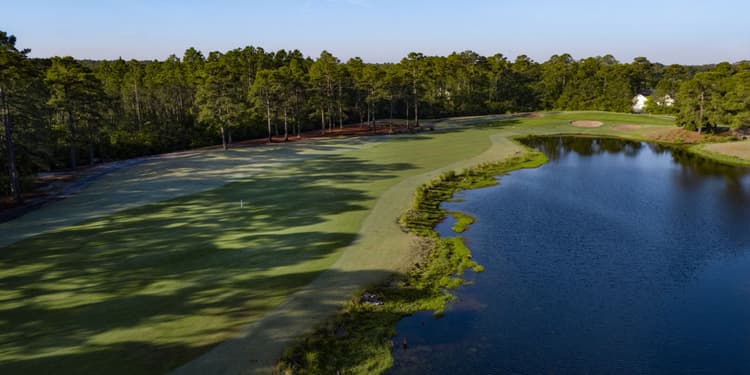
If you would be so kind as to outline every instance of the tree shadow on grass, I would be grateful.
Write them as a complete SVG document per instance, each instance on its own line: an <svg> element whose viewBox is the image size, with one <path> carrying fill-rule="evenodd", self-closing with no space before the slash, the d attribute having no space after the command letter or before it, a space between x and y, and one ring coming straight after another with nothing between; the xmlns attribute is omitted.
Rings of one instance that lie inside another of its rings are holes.
<svg viewBox="0 0 750 375"><path fill-rule="evenodd" d="M350 214L364 215L372 198L366 185L394 177L394 172L415 167L407 163L374 163L346 156L330 155L308 161L293 171L271 171L206 192L144 206L24 240L1 250L0 258L0 373L160 373L187 361L241 329L308 284L334 261L342 249L354 241L359 226L346 223ZM245 207L239 207L240 198L250 200Z"/></svg>
<svg viewBox="0 0 750 375"><path fill-rule="evenodd" d="M302 290L335 260L340 250L354 241L358 227L347 222L351 215L364 215L375 198L367 186L397 177L403 171L420 167L409 163L370 162L350 156L332 154L309 159L298 157L300 166L278 170L270 167L257 174L235 177L236 181L220 188L140 207L21 241L0 251L0 373L161 373L192 358L244 328L295 292ZM327 270L336 285L349 285L385 277L385 273L370 276L367 272L339 274ZM299 310L334 309L317 295ZM425 135L389 137L389 141L417 141L434 139ZM280 343L284 338L260 335L253 342ZM512 119L479 126L490 128L511 125ZM342 290L331 290L330 300L340 301ZM434 132L462 132L471 128L454 127ZM287 157L295 157L303 148L289 148ZM215 171L220 175L233 161ZM158 172L144 178L159 179ZM323 152L330 145L318 145Z"/></svg>
<svg viewBox="0 0 750 375"><path fill-rule="evenodd" d="M54 342L59 346L73 345L76 338L86 343L77 346L77 350L52 353L29 352L27 357L16 356L0 362L0 373L8 374L164 374L214 348L220 353L213 359L220 359L221 363L199 361L186 366L203 370L196 373L214 373L218 370L232 370L243 369L257 359L248 353L254 353L277 359L282 349L296 338L288 329L289 319L320 319L338 310L343 290L335 287L315 294L303 295L297 309L282 311L277 315L267 317L270 322L261 329L252 330L249 334L237 334L245 325L238 322L234 324L235 337L225 341L220 340L206 341L196 339L202 336L214 336L218 334L223 339L229 338L224 329L219 330L214 327L196 327L195 332L195 341L152 340L136 337L105 343L92 342L86 338L92 333L87 330L74 331L69 329L54 332ZM208 311L212 311L211 306L195 301L193 290L184 290L167 297L167 302L156 296L136 296L137 304L153 310L153 319L172 320L182 318L182 314L193 313L204 314ZM349 272L326 271L327 276L339 279L346 292L352 291L347 286L353 282L370 282L391 277L391 273L383 271ZM318 272L304 272L268 278L267 283L277 285L281 283L278 278L285 277L301 280L306 283L318 276ZM159 311L158 307L147 306L170 304L174 301L190 307L181 313L170 311ZM229 320L236 318L231 313L221 312ZM241 287L250 288L257 284L249 281Z"/></svg>

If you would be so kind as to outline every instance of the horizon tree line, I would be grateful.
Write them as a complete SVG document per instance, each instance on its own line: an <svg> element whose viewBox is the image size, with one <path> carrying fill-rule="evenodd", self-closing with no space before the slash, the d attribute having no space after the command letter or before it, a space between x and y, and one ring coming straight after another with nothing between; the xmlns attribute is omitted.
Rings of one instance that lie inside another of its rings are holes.
<svg viewBox="0 0 750 375"><path fill-rule="evenodd" d="M472 51L454 52L447 56L429 56L413 51L397 63L373 64L356 57L344 62L325 50L315 59L305 56L298 50L273 52L251 46L206 55L191 47L180 57L172 55L162 61L78 60L71 57L28 58L29 49L18 49L15 37L0 30L0 114L3 123L0 190L20 202L35 173L112 160L200 147L220 143L226 151L235 140L281 136L284 142L306 130L318 129L323 135L352 122L370 127L391 126L395 118L405 122L407 129L420 126L420 119L453 116L548 110L598 110L630 113L634 94L654 91L646 111L676 115L677 124L687 129L701 131L723 125L736 128L750 125L750 63L726 63L705 66L661 65L639 56L630 63L621 63L610 55L574 59L570 54L554 55L541 64L522 54L512 60L501 54L484 56ZM660 99L669 96L676 102L669 107Z"/></svg>

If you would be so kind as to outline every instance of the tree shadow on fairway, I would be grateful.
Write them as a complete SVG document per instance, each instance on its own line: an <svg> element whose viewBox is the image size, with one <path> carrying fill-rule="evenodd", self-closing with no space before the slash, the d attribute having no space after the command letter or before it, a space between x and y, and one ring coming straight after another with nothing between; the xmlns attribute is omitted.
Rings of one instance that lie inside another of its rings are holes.
<svg viewBox="0 0 750 375"><path fill-rule="evenodd" d="M329 155L308 161L291 170L273 170L202 193L143 206L20 241L0 250L0 373L161 373L190 359L237 332L285 300L292 293L300 291L336 260L341 250L353 242L362 219L376 198L368 192L368 185L394 178L396 172L415 167L407 163L379 163L338 155Z"/></svg>
<svg viewBox="0 0 750 375"><path fill-rule="evenodd" d="M213 348L220 353L212 358L223 360L221 364L198 361L190 363L187 367L205 368L207 374L218 369L245 369L248 364L253 365L262 359L247 356L248 347L252 348L251 352L277 357L286 345L297 337L289 334L288 325L289 319L318 320L339 310L342 293L351 293L352 279L356 282L370 282L384 279L394 275L385 271L341 272L328 270L324 276L339 279L341 288L336 287L309 293L302 293L296 300L296 309L279 310L278 314L267 316L268 324L245 333L237 334L244 324L234 323L236 336L216 346L219 341L205 342L199 337L218 335L227 338L223 329L196 325L193 340L177 341L163 340L151 340L147 337L131 337L109 342L94 342L86 338L92 333L87 330L74 331L67 329L53 333L56 337L50 339L59 347L67 346L76 337L86 342L77 346L77 350L41 354L36 357L30 355L25 358L18 356L0 362L0 373L9 374L164 374ZM181 319L182 315L175 312L157 312L159 306L175 302L182 305L182 309L200 316L212 312L211 304L194 297L196 291L187 289L166 297L153 296L149 297L136 296L140 305L152 305L151 309L157 313L152 321ZM279 285L281 277L309 281L318 276L319 272L302 272L283 276L269 277L267 283ZM249 280L240 287L248 288L257 287L253 281ZM234 319L231 313L224 316L230 321ZM115 309L109 314L119 314ZM22 350L20 354L31 354Z"/></svg>

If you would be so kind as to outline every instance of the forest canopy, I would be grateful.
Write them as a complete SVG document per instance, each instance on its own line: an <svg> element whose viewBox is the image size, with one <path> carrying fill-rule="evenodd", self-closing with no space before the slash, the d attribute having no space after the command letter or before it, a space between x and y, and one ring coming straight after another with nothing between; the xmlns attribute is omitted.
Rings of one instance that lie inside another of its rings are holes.
<svg viewBox="0 0 750 375"><path fill-rule="evenodd" d="M692 130L714 129L718 125L736 128L750 125L750 66L749 62L727 63L705 66L661 65L641 56L626 64L609 55L576 59L568 54L554 55L541 64L524 55L511 59L501 54L483 56L471 51L455 52L447 56L428 56L414 51L397 63L373 64L356 57L344 62L325 50L316 58L304 56L299 50L273 52L251 46L207 54L190 47L181 57L173 55L162 61L103 61L77 60L71 57L28 58L29 49L18 48L16 38L0 30L0 112L3 123L0 184L0 192L20 198L34 173L100 162L219 144L228 149L235 140L283 135L284 139L315 128L322 132L353 122L376 126L378 119L410 119L411 126L419 126L419 118L552 110L594 110L630 112L635 94L650 94L646 112L675 114L677 125Z"/></svg>

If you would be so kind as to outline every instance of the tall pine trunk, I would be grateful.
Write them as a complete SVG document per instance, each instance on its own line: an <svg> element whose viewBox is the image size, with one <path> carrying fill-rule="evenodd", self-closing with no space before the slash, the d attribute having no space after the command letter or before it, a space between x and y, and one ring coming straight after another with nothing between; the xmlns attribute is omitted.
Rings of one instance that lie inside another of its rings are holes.
<svg viewBox="0 0 750 375"><path fill-rule="evenodd" d="M324 107L322 105L320 109L321 115L321 134L325 135L326 133L325 113Z"/></svg>
<svg viewBox="0 0 750 375"><path fill-rule="evenodd" d="M334 126L335 125L334 118L333 109L333 105L329 103L328 110L328 122L329 132L333 132Z"/></svg>
<svg viewBox="0 0 750 375"><path fill-rule="evenodd" d="M271 116L270 103L270 99L267 95L265 99L266 99L267 117L267 123L268 139L268 143L272 143L272 135Z"/></svg>
<svg viewBox="0 0 750 375"><path fill-rule="evenodd" d="M88 143L89 163L89 165L93 167L95 163L94 158L94 146L93 141L91 138Z"/></svg>
<svg viewBox="0 0 750 375"><path fill-rule="evenodd" d="M367 107L367 125L368 129L370 129L372 128L371 121L371 108L369 103L370 102L366 103Z"/></svg>
<svg viewBox="0 0 750 375"><path fill-rule="evenodd" d="M297 139L301 139L301 133L299 117L299 111L297 102L295 100L294 113L293 111L294 120L296 127L296 133Z"/></svg>
<svg viewBox="0 0 750 375"><path fill-rule="evenodd" d="M222 141L222 148L225 152L228 149L226 133L226 126L223 122L220 126L220 130ZM222 116L222 110L220 107L218 111L219 118L223 117Z"/></svg>
<svg viewBox="0 0 750 375"><path fill-rule="evenodd" d="M70 150L71 168L76 171L77 168L77 151L75 142L76 138L75 126L72 114L69 110L67 113L67 119L70 136L69 140L70 144Z"/></svg>
<svg viewBox="0 0 750 375"><path fill-rule="evenodd" d="M407 97L405 100L406 106L406 111L405 109L406 115L406 127L408 131L410 129L409 114L409 110L410 106L408 102L408 94Z"/></svg>
<svg viewBox="0 0 750 375"><path fill-rule="evenodd" d="M701 134L702 132L703 123L704 115L704 102L705 98L704 91L701 91L700 96L700 110L699 114L698 133Z"/></svg>
<svg viewBox="0 0 750 375"><path fill-rule="evenodd" d="M8 166L9 178L11 194L15 202L19 204L23 203L23 201L20 190L19 176L16 164L14 145L12 136L13 130L12 124L10 120L10 108L7 102L7 97L4 92L0 89L0 101L2 104L2 120L4 128Z"/></svg>
<svg viewBox="0 0 750 375"><path fill-rule="evenodd" d="M279 130L279 126L278 121L274 121L273 124L274 132L274 136L278 137L280 135ZM272 117L277 117L277 114L275 110L272 115L274 116Z"/></svg>
<svg viewBox="0 0 750 375"><path fill-rule="evenodd" d="M223 123L220 127L221 136L222 140L222 147L225 152L228 148L227 144L226 131L226 127Z"/></svg>
<svg viewBox="0 0 750 375"><path fill-rule="evenodd" d="M342 129L343 129L343 108L341 104L339 102L339 128Z"/></svg>
<svg viewBox="0 0 750 375"><path fill-rule="evenodd" d="M393 96L391 96L389 112L389 132L392 133L393 127L393 122L394 104L394 100Z"/></svg>
<svg viewBox="0 0 750 375"><path fill-rule="evenodd" d="M360 120L359 124L360 128L364 123L364 111L362 110L360 100L358 96L357 101L357 111L359 115Z"/></svg>
<svg viewBox="0 0 750 375"><path fill-rule="evenodd" d="M140 99L137 82L134 83L135 105L136 113L137 117L138 129L140 131L142 127L142 119L141 110Z"/></svg>
<svg viewBox="0 0 750 375"><path fill-rule="evenodd" d="M298 114L295 113L295 118L294 118L296 125L296 133L297 139L300 139L301 137L301 127Z"/></svg>
<svg viewBox="0 0 750 375"><path fill-rule="evenodd" d="M338 93L339 121L339 128L343 130L343 112L342 95L343 97L342 88L342 84L340 78L338 81Z"/></svg>
<svg viewBox="0 0 750 375"><path fill-rule="evenodd" d="M284 142L287 142L289 137L288 136L288 122L287 109L285 106L284 111Z"/></svg>
<svg viewBox="0 0 750 375"><path fill-rule="evenodd" d="M413 86L414 104L415 125L415 127L419 127L418 105L417 87L417 83L415 78Z"/></svg>

